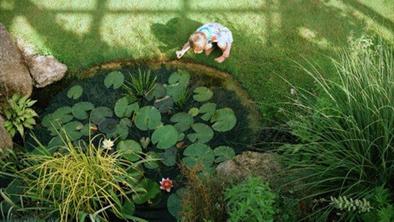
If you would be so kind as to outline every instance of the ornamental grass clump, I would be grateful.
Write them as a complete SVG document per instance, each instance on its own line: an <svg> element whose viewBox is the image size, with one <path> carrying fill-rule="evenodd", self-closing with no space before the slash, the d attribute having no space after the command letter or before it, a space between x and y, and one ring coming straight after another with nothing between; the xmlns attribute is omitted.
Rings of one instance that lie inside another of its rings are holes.
<svg viewBox="0 0 394 222"><path fill-rule="evenodd" d="M300 139L300 144L284 146L282 150L285 154L291 175L295 175L294 184L298 184L301 189L308 191L304 199L325 198L343 196L354 199L362 199L370 194L375 187L383 186L393 190L394 170L394 58L392 49L384 44L372 45L371 41L362 40L353 45L352 50L343 53L339 62L335 62L338 77L336 81L328 80L315 69L307 72L315 81L319 88L318 93L303 90L294 104L298 111L296 115L292 115L293 120L289 122L293 133ZM313 214L328 218L332 209L332 205L326 205ZM368 45L362 44L367 41Z"/></svg>
<svg viewBox="0 0 394 222"><path fill-rule="evenodd" d="M81 143L74 145L66 135L62 149L51 155L44 146L38 147L36 152L28 155L26 159L29 166L19 173L25 184L29 185L25 192L28 197L47 204L58 213L61 221L66 221L77 220L82 213L92 215L99 211L102 218L107 218L107 212L109 210L120 218L131 219L133 214L134 206L132 199L132 195L145 192L142 188L137 188L138 183L142 175L137 168L140 162L131 162L121 158L119 154L115 152L109 152L108 147L102 148L103 143L100 141L96 147L94 144L95 137L87 143Z"/></svg>

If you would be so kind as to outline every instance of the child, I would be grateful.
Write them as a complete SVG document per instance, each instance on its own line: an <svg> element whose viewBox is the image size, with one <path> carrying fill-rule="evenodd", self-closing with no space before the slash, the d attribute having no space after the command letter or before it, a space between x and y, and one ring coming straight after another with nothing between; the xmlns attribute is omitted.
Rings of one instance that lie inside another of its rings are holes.
<svg viewBox="0 0 394 222"><path fill-rule="evenodd" d="M195 53L199 54L205 51L205 55L209 55L214 49L212 43L216 43L218 47L222 50L223 54L215 59L218 63L222 63L226 59L229 57L233 39L231 31L226 27L218 23L209 23L202 26L195 31L190 37L187 43L183 47L182 49L176 52L177 58L180 59L191 47Z"/></svg>

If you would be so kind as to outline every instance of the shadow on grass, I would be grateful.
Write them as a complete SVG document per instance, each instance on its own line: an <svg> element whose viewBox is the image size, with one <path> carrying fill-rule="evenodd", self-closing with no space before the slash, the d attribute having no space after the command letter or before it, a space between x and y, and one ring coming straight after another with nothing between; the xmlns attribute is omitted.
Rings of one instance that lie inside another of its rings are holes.
<svg viewBox="0 0 394 222"><path fill-rule="evenodd" d="M114 59L126 57L132 59L132 57L127 49L114 46L103 41L100 34L101 23L105 14L105 8L107 4L107 0L96 0L96 10L93 10L89 13L92 17L92 22L89 31L86 35L80 36L70 31L64 29L63 27L56 23L56 13L50 10L43 9L29 0L16 0L14 3L14 10L10 11L1 11L3 19L0 22L4 23L9 28L14 18L18 16L24 16L29 23L45 42L45 46L49 48L52 54L68 65L84 67L85 68L96 63L102 62L107 56L104 55L113 55ZM74 49L73 52L69 49ZM65 50L70 50L70 51L65 52Z"/></svg>
<svg viewBox="0 0 394 222"><path fill-rule="evenodd" d="M349 35L357 35L362 32L362 23L352 20L351 16L344 15L336 8L325 5L319 1L311 0L301 2L295 1L280 0L278 8L274 9L269 8L272 1L267 2L267 7L260 12L265 15L265 37L264 42L260 36L253 35L247 27L233 26L233 21L226 21L222 23L232 30L234 38L233 48L230 58L222 64L215 63L213 59L220 54L219 49L210 56L200 55L195 55L190 52L182 59L195 61L215 67L233 74L243 87L247 89L253 100L258 102L261 111L266 120L279 119L283 117L278 111L280 107L284 107L290 96L290 87L283 78L299 87L310 89L314 87L312 80L298 67L297 62L302 66L307 65L308 61L314 62L329 74L334 70L328 56L335 56L335 49L346 46ZM184 17L175 17L164 24L158 23L150 25L152 32L163 45L160 49L170 58L175 59L175 50L180 49L187 40L190 34L196 30L203 23ZM273 20L273 13L278 13L281 19L281 24L275 24ZM223 20L219 13L217 23ZM307 32L304 37L302 31ZM319 43L327 43L325 45Z"/></svg>

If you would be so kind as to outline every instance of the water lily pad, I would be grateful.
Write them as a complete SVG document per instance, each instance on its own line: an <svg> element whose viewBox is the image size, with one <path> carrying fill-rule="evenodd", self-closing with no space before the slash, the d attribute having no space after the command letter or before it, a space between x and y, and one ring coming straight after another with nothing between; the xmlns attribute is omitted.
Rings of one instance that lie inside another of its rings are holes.
<svg viewBox="0 0 394 222"><path fill-rule="evenodd" d="M115 115L119 117L120 118L127 117L131 117L132 113L138 111L139 107L139 105L134 98L127 96L121 98L115 103L114 112L115 110Z"/></svg>
<svg viewBox="0 0 394 222"><path fill-rule="evenodd" d="M224 161L233 159L235 155L233 148L226 146L219 146L214 149L215 159L215 163L219 163Z"/></svg>
<svg viewBox="0 0 394 222"><path fill-rule="evenodd" d="M86 123L81 130L82 135L85 136L90 136L88 135L92 136L95 132L96 130L93 130L96 128L97 129L97 126L95 124L91 123Z"/></svg>
<svg viewBox="0 0 394 222"><path fill-rule="evenodd" d="M161 159L160 158L159 154L158 154L154 152L149 152L146 154L146 158L148 159L152 159L149 161L144 163L144 166L148 169L157 169L159 166L159 162L157 162Z"/></svg>
<svg viewBox="0 0 394 222"><path fill-rule="evenodd" d="M165 85L165 88L168 96L170 96L173 100L175 103L179 102L183 100L187 97L187 87L184 86L179 84L174 84L172 85Z"/></svg>
<svg viewBox="0 0 394 222"><path fill-rule="evenodd" d="M64 145L64 143L62 139L59 135L58 135L54 137L48 142L47 147L47 149L54 149L56 148Z"/></svg>
<svg viewBox="0 0 394 222"><path fill-rule="evenodd" d="M170 112L173 108L174 104L173 99L169 96L165 96L165 97L158 99L157 98L154 102L154 107L155 107L162 113L166 113Z"/></svg>
<svg viewBox="0 0 394 222"><path fill-rule="evenodd" d="M182 189L178 189L175 193L173 193L168 197L167 202L167 208L171 215L174 216L178 221L181 219L182 201L181 203L183 193L186 192L184 188L180 188Z"/></svg>
<svg viewBox="0 0 394 222"><path fill-rule="evenodd" d="M92 110L90 115L90 119L93 123L98 124L106 118L109 118L113 116L113 113L111 109L107 107L101 106L102 107L98 107Z"/></svg>
<svg viewBox="0 0 394 222"><path fill-rule="evenodd" d="M205 87L198 87L192 92L194 92L193 99L198 102L203 102L207 101L212 98L213 94L213 93L209 88Z"/></svg>
<svg viewBox="0 0 394 222"><path fill-rule="evenodd" d="M180 112L173 115L170 120L171 122L175 123L174 127L179 131L177 132L183 132L189 129L193 123L193 117L189 114L184 112Z"/></svg>
<svg viewBox="0 0 394 222"><path fill-rule="evenodd" d="M188 86L190 80L190 76L188 72L182 70L178 70L178 71L171 74L168 80L169 84L178 84L183 86L186 87Z"/></svg>
<svg viewBox="0 0 394 222"><path fill-rule="evenodd" d="M122 157L130 161L134 162L139 160L140 159L140 155L142 151L141 145L137 142L133 140L123 140L125 141L120 141L117 146L117 150Z"/></svg>
<svg viewBox="0 0 394 222"><path fill-rule="evenodd" d="M140 192L136 194L133 195L133 201L137 204L142 204L146 202L155 198L156 198L156 196L160 194L160 187L158 182L149 179L145 179L141 181L136 188L138 190L145 190L145 192Z"/></svg>
<svg viewBox="0 0 394 222"><path fill-rule="evenodd" d="M134 202L130 199L125 199L123 204L121 208L121 214L124 219L128 219L132 220L136 217L134 215L133 217L135 210L135 206Z"/></svg>
<svg viewBox="0 0 394 222"><path fill-rule="evenodd" d="M187 136L190 141L194 143L195 142L202 143L206 143L210 141L213 138L214 134L213 130L207 125L202 123L196 123L191 126L195 133L188 134Z"/></svg>
<svg viewBox="0 0 394 222"><path fill-rule="evenodd" d="M79 85L76 85L72 87L68 90L67 95L67 97L71 99L77 99L81 97L83 92L83 88Z"/></svg>
<svg viewBox="0 0 394 222"><path fill-rule="evenodd" d="M68 137L69 137L71 141L75 141L79 139L83 136L82 131L82 130L84 126L81 122L77 121L73 121L64 125L63 128L66 132Z"/></svg>
<svg viewBox="0 0 394 222"><path fill-rule="evenodd" d="M151 139L153 144L156 144L157 148L162 149L167 149L174 146L176 143L178 139L178 132L174 126L170 125L165 125L158 128L153 132L152 137Z"/></svg>
<svg viewBox="0 0 394 222"><path fill-rule="evenodd" d="M195 107L193 107L189 109L188 113L193 117L197 116L199 113L199 109Z"/></svg>
<svg viewBox="0 0 394 222"><path fill-rule="evenodd" d="M158 83L156 83L156 87L146 96L147 100L150 101L154 98L157 99L162 98L166 96L166 89L162 84Z"/></svg>
<svg viewBox="0 0 394 222"><path fill-rule="evenodd" d="M216 110L217 105L214 103L205 103L199 108L199 112L202 114L201 119L206 120L204 121L209 121L214 114Z"/></svg>
<svg viewBox="0 0 394 222"><path fill-rule="evenodd" d="M205 168L203 169L207 170L211 167L214 162L215 158L213 150L207 145L206 144L198 143L197 143L189 145L183 152L184 158L182 159L186 166L190 167L194 167L198 164L200 164Z"/></svg>
<svg viewBox="0 0 394 222"><path fill-rule="evenodd" d="M116 125L115 130L115 131L109 134L107 134L108 137L116 139L117 138L123 139L123 140L127 138L129 134L129 127L133 126L132 125L131 121L129 119L125 118L124 118Z"/></svg>
<svg viewBox="0 0 394 222"><path fill-rule="evenodd" d="M119 122L112 118L107 118L103 120L98 124L98 130L99 128L100 132L104 133L108 135L114 133Z"/></svg>
<svg viewBox="0 0 394 222"><path fill-rule="evenodd" d="M88 102L81 102L74 104L74 106L72 108L72 113L74 117L80 120L84 120L88 118L89 117L88 112L89 111L93 109L94 109L94 105L92 103Z"/></svg>
<svg viewBox="0 0 394 222"><path fill-rule="evenodd" d="M171 167L176 165L176 161L177 149L175 148L171 148L164 151L166 152L160 153L160 157L162 162L165 166Z"/></svg>
<svg viewBox="0 0 394 222"><path fill-rule="evenodd" d="M112 87L113 89L117 89L121 87L123 84L125 79L123 73L122 73L118 71L114 71L110 73L109 73L104 80L104 85L108 88Z"/></svg>
<svg viewBox="0 0 394 222"><path fill-rule="evenodd" d="M50 116L50 121L54 122L58 122L62 124L66 123L72 120L73 119L72 112L72 108L68 106L63 106L65 107L61 107L56 110Z"/></svg>
<svg viewBox="0 0 394 222"><path fill-rule="evenodd" d="M228 108L221 108L223 109L216 110L215 114L212 116L211 121L213 123L212 128L216 131L221 132L225 132L231 130L236 124L237 120L235 115L232 109Z"/></svg>
<svg viewBox="0 0 394 222"><path fill-rule="evenodd" d="M160 113L155 107L151 106L146 106L138 110L135 117L135 125L136 125L138 129L143 130L155 129L161 125L162 124L161 119L161 115Z"/></svg>

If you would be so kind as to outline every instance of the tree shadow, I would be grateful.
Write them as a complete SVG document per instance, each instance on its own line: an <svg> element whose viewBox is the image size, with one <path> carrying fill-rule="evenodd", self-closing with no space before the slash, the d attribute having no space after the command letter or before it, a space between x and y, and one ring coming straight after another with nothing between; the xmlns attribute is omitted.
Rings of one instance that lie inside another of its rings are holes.
<svg viewBox="0 0 394 222"><path fill-rule="evenodd" d="M345 0L347 1L343 1L343 3L348 5L361 12L368 16L376 22L393 32L394 30L394 22L391 20L381 15L371 8L363 4L358 1L354 0Z"/></svg>
<svg viewBox="0 0 394 222"><path fill-rule="evenodd" d="M350 15L343 14L337 8L328 6L319 1L311 0L299 2L295 1L279 0L279 7L266 7L260 11L267 18L265 22L265 40L251 33L248 27L233 26L231 21L225 21L219 15L217 22L221 22L232 30L234 38L233 48L230 58L222 64L215 63L213 58L221 53L217 51L210 56L196 55L189 53L182 59L209 65L232 74L250 94L253 100L259 102L260 111L267 120L282 116L278 111L291 96L288 81L299 87L310 89L314 88L313 82L298 65L307 66L310 61L316 63L329 76L335 73L329 56L336 57L337 49L346 46L351 35L360 35L363 31L363 25L361 21L356 20ZM188 36L198 28L202 23L185 17L174 17L165 24L157 23L151 25L151 31L164 46L159 49L171 59L175 59L174 49L180 49L187 40ZM282 20L278 28L273 21L273 13L279 14ZM311 32L303 37L302 29ZM271 0L266 3L270 5ZM322 42L327 45L320 44Z"/></svg>
<svg viewBox="0 0 394 222"><path fill-rule="evenodd" d="M186 17L177 17L171 19L165 24L156 23L151 25L151 32L165 45L160 47L160 50L165 51L180 47L186 42L191 33L193 33L203 23L189 19Z"/></svg>
<svg viewBox="0 0 394 222"><path fill-rule="evenodd" d="M62 62L75 68L75 67L82 68L104 61L104 55L113 54L113 59L126 57L132 59L132 55L124 48L110 45L102 40L100 33L100 27L106 11L102 9L107 5L107 0L96 0L96 9L87 15L92 16L92 20L88 33L80 36L70 31L65 29L56 22L56 17L57 13L49 10L42 9L29 0L21 1L14 1L14 10L10 11L0 11L3 13L1 22L10 27L14 18L18 16L22 16L26 18L26 20L42 38L46 47L50 50L51 54L58 58ZM66 49L68 52L64 53Z"/></svg>

